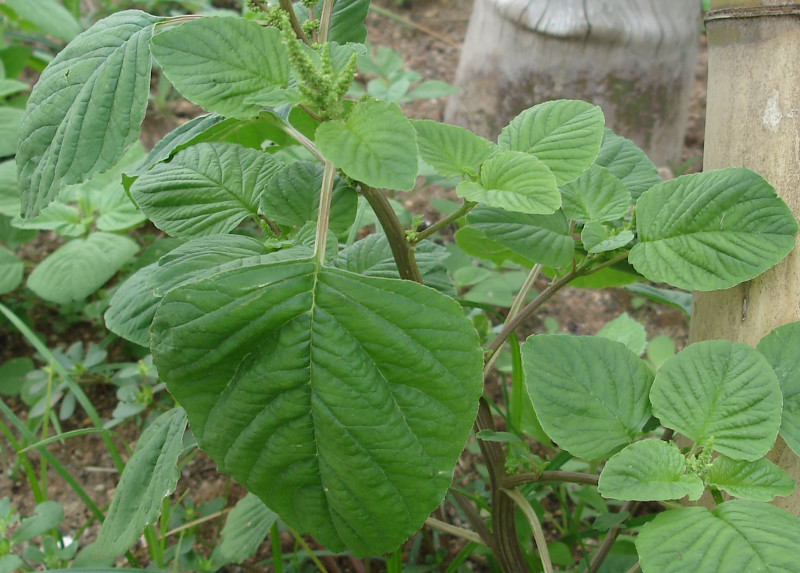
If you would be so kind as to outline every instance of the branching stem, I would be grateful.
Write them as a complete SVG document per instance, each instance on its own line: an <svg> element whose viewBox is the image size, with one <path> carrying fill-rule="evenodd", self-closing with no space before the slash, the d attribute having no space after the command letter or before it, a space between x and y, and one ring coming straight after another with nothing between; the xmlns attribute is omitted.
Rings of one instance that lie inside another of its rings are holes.
<svg viewBox="0 0 800 573"><path fill-rule="evenodd" d="M416 234L409 242L416 244L437 232L451 223L464 216L472 210L478 203L468 201L464 201L458 209L443 219Z"/></svg>
<svg viewBox="0 0 800 573"><path fill-rule="evenodd" d="M545 573L554 573L553 566L551 562L548 549L547 544L541 524L533 508L525 496L521 494L518 490L503 489L502 491L513 500L522 511L528 520L531 526L535 542L538 549L544 572Z"/></svg>

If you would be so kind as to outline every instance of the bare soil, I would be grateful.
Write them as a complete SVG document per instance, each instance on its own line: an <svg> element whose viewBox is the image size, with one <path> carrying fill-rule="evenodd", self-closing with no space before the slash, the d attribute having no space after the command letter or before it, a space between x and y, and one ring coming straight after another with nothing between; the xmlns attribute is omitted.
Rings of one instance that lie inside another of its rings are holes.
<svg viewBox="0 0 800 573"><path fill-rule="evenodd" d="M386 46L393 48L403 57L408 68L420 72L425 79L453 81L472 6L472 0L409 0L401 5L381 0L367 18L369 40L373 47ZM528 323L531 332L542 332L544 317L554 317L561 329L577 334L594 334L607 322L625 311L643 322L650 336L665 334L673 338L679 348L686 344L687 322L679 311L649 302L642 304L628 291L614 289L600 292L566 289L551 301L544 311ZM48 446L100 507L109 503L119 477L103 444L95 434L73 438L62 444ZM228 506L244 494L243 490L215 471L215 464L201 453L184 470L176 497L188 493L195 505L224 496ZM706 88L706 50L703 44L698 61L683 161L696 159L687 169L691 171L701 170ZM32 513L34 502L24 474L14 462L13 450L4 438L0 443L0 462L2 466L0 497L8 496L23 515ZM50 346L67 345L76 340L91 340L100 335L96 326L86 323L71 324L65 332L53 331L57 311L44 307L28 309L31 324ZM166 110L153 110L144 124L143 140L149 148L170 130L197 114L199 110L187 102L176 101ZM51 471L47 493L66 508L61 532L73 535L91 519L82 502L62 480ZM14 356L32 355L30 346L6 323L0 330L0 362ZM407 113L412 117L442 120L445 100L440 99L415 102L406 106ZM404 201L412 213L421 212L434 221L439 215L426 207L429 195L450 196L450 189L428 189L419 194L407 196ZM102 414L108 416L115 405L114 388L92 387L89 393ZM138 434L135 427L128 425L119 429L118 445L125 451L125 443L131 448ZM65 426L64 430L91 426L80 409ZM42 257L56 247L53 237L45 236L36 246ZM331 570L355 571L353 562L326 560ZM212 544L219 523L215 519L205 530L204 537ZM96 536L97 523L90 525L83 539L89 542ZM24 416L24 405L11 399L13 410ZM268 548L264 546L252 563L269 556ZM252 565L229 567L226 571L254 570ZM285 549L291 553L293 546L291 539L285 538ZM38 465L39 456L32 452L28 458ZM461 471L475 471L471 461ZM141 549L135 553L146 562L145 552ZM679 166L665 166L667 174Z"/></svg>

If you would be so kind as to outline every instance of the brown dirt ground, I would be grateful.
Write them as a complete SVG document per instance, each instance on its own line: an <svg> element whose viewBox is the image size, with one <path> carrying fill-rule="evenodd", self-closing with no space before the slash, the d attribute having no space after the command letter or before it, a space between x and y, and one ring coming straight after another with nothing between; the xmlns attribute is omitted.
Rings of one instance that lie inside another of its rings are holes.
<svg viewBox="0 0 800 573"><path fill-rule="evenodd" d="M453 80L472 5L472 0L412 0L400 6L386 0L376 3L383 12L371 11L367 19L370 43L375 47L388 46L399 52L408 68L420 72L425 79ZM593 334L608 321L625 311L644 323L650 337L665 333L675 339L679 348L685 345L687 325L680 311L650 303L632 304L635 295L622 290L592 291L566 289L551 301L541 315L531 320L528 327L534 332L543 331L542 320L547 316L555 318L562 329L581 334ZM50 447L100 506L107 504L113 494L118 477L108 454L97 436L83 436ZM185 468L176 496L189 491L195 505L227 494L228 502L234 501L243 495L243 490L235 485L226 489L229 480L216 472L214 463L201 453ZM706 53L703 45L698 60L683 160L698 158L689 170L701 170L706 88ZM23 473L13 465L13 451L4 439L0 444L0 461L3 473L0 482L0 497L9 496L25 516L33 510L33 500ZM187 102L178 101L172 104L168 112L151 114L144 125L143 139L148 148L163 135L199 112ZM64 533L74 533L87 522L89 515L78 497L51 472L49 495L64 505L67 514L61 528ZM52 322L54 310L33 309L30 318L38 332L44 332L46 341L52 346L97 336L96 327L84 324L73 325L65 332L57 333L47 328ZM31 355L30 349L19 335L5 327L0 332L0 362L12 356ZM443 120L444 99L413 102L405 107L407 112L412 117ZM435 189L405 200L407 208L434 220L439 215L425 208L428 195L448 196L449 190ZM115 403L113 388L92 388L91 397L102 413L109 414ZM127 425L121 429L121 439L131 445L136 436L136 429ZM64 430L90 426L80 413L74 416ZM53 249L52 238L44 237L40 246L44 253ZM252 565L228 567L225 571L253 571ZM340 571L354 571L352 563L338 562ZM252 563L270 556L266 545ZM213 541L216 525L205 531L206 540ZM90 540L96 535L96 524L90 527L85 539ZM285 538L285 550L292 552L292 540ZM21 404L11 402L17 412L25 411ZM336 564L329 560L330 571L336 571ZM33 453L30 457L37 464L39 458ZM141 549L136 555L145 557Z"/></svg>

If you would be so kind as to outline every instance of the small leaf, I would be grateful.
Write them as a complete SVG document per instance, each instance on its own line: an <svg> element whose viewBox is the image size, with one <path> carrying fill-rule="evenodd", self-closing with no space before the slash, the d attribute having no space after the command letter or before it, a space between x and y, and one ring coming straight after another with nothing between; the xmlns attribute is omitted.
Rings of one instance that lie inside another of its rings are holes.
<svg viewBox="0 0 800 573"><path fill-rule="evenodd" d="M17 529L10 538L11 545L16 545L32 539L49 531L58 527L63 517L64 511L61 505L54 501L45 501L36 505L33 515L23 519Z"/></svg>
<svg viewBox="0 0 800 573"><path fill-rule="evenodd" d="M605 169L596 165L592 165L577 179L562 186L561 190L564 214L570 219L588 222L598 222L618 220L624 218L629 212L631 205L631 196L624 184Z"/></svg>
<svg viewBox="0 0 800 573"><path fill-rule="evenodd" d="M630 317L627 312L623 312L620 316L604 325L596 335L623 343L628 349L638 356L643 354L647 345L647 335L644 326L639 322Z"/></svg>
<svg viewBox="0 0 800 573"><path fill-rule="evenodd" d="M266 217L281 226L302 227L307 221L316 221L319 205L319 200L324 168L319 162L293 162L279 171L271 178L262 195L260 202L262 211ZM341 178L337 177L334 182L334 186L329 219L329 229L337 235L347 231L355 219L357 207L357 196L355 190L346 184Z"/></svg>
<svg viewBox="0 0 800 573"><path fill-rule="evenodd" d="M175 155L171 162L158 164L137 179L131 188L131 196L145 214L156 226L175 237L186 238L231 232L244 218L257 216L261 193L269 180L282 166L276 158L262 152L227 143L204 143L187 148Z"/></svg>
<svg viewBox="0 0 800 573"><path fill-rule="evenodd" d="M0 244L0 295L5 294L14 290L20 285L23 279L24 266L24 262L7 249Z"/></svg>
<svg viewBox="0 0 800 573"><path fill-rule="evenodd" d="M345 121L338 120L323 122L316 130L316 143L321 153L350 177L373 187L402 190L411 190L414 186L418 169L415 131L397 104L373 101L364 101L355 105Z"/></svg>
<svg viewBox="0 0 800 573"><path fill-rule="evenodd" d="M581 233L581 242L588 253L593 254L601 253L623 248L634 240L634 233L628 229L614 229L609 227L609 224L590 222L585 225Z"/></svg>
<svg viewBox="0 0 800 573"><path fill-rule="evenodd" d="M562 268L571 264L574 253L574 241L569 233L569 225L562 212L558 211L549 215L532 215L521 213L514 213L501 209L478 205L467 215L467 222L470 228L478 229L489 239L507 248L528 260L543 264L549 267Z"/></svg>
<svg viewBox="0 0 800 573"><path fill-rule="evenodd" d="M683 176L657 185L642 195L637 203L636 212L639 243L630 252L629 261L643 275L655 282L663 282L689 290L711 290L727 288L755 277L780 261L793 247L798 226L792 212L763 178L747 169L732 168Z"/></svg>
<svg viewBox="0 0 800 573"><path fill-rule="evenodd" d="M126 339L142 346L148 347L150 342L150 333L149 328L160 300L147 285L148 279L157 268L157 264L153 263L140 269L130 277L114 292L104 316L105 325L112 332Z"/></svg>
<svg viewBox="0 0 800 573"><path fill-rule="evenodd" d="M648 439L631 444L610 458L604 467L599 479L598 490L604 497L621 500L651 501L670 500L677 500L687 496L692 501L699 499L704 489L703 482L695 474L687 474L686 459L675 444L653 439Z"/></svg>
<svg viewBox="0 0 800 573"><path fill-rule="evenodd" d="M17 150L17 133L19 125L24 116L23 110L8 106L0 106L0 157L8 157L14 155Z"/></svg>
<svg viewBox="0 0 800 573"><path fill-rule="evenodd" d="M142 432L133 453L124 470L95 543L97 554L101 556L120 556L140 538L145 527L155 521L161 512L162 499L174 492L179 476L177 462L183 448L183 437L187 422L186 414L180 406L160 415Z"/></svg>
<svg viewBox="0 0 800 573"><path fill-rule="evenodd" d="M19 193L17 187L17 182L16 165L14 160L12 159L0 163L0 214L10 216L19 215L20 207Z"/></svg>
<svg viewBox="0 0 800 573"><path fill-rule="evenodd" d="M508 260L529 268L533 267L535 262L516 253L510 249L495 241L489 239L485 233L471 226L458 230L455 235L456 243L461 250L470 255L491 261L498 265Z"/></svg>
<svg viewBox="0 0 800 573"><path fill-rule="evenodd" d="M636 541L643 573L707 573L757 571L783 572L788 573L795 571L800 560L800 519L777 507L760 502L741 500L734 500L716 506L713 511L700 507L673 509L661 513L644 526Z"/></svg>
<svg viewBox="0 0 800 573"><path fill-rule="evenodd" d="M800 453L800 352L796 352L800 345L800 322L792 322L775 329L761 340L756 349L764 355L777 376L783 397L783 410L780 431L781 436L795 453Z"/></svg>
<svg viewBox="0 0 800 573"><path fill-rule="evenodd" d="M662 424L679 432L701 445L707 446L713 438L713 449L732 458L740 460L755 460L765 455L773 445L778 432L782 399L776 376L763 356L754 349L744 344L733 344L725 339L695 343L665 361L657 373L650 396L654 415L659 418Z"/></svg>
<svg viewBox="0 0 800 573"><path fill-rule="evenodd" d="M603 135L604 119L601 109L586 102L570 100L557 100L543 103L523 111L504 128L498 138L498 144L501 149L509 149L532 154L545 163L555 176L558 186L578 178L583 171L591 165L598 153Z"/></svg>
<svg viewBox="0 0 800 573"><path fill-rule="evenodd" d="M20 357L8 360L0 366L0 394L8 396L13 396L19 394L26 382L26 377L30 372L34 370L34 363L29 357ZM0 515L4 515L1 506L0 508Z"/></svg>
<svg viewBox="0 0 800 573"><path fill-rule="evenodd" d="M55 0L38 0L34 3L27 0L4 0L3 4L12 9L16 14L18 18L32 24L42 32L66 42L72 41L81 31L81 26L64 6Z"/></svg>
<svg viewBox="0 0 800 573"><path fill-rule="evenodd" d="M151 58L149 45L154 23L160 19L138 11L123 11L103 19L81 34L51 61L34 87L27 104L25 116L20 124L17 157L22 210L25 217L33 217L55 198L64 185L83 182L96 173L103 172L116 164L130 145L137 140L145 113L150 85Z"/></svg>
<svg viewBox="0 0 800 573"><path fill-rule="evenodd" d="M406 101L412 101L418 99L434 99L458 93L458 89L446 82L437 80L431 80L422 82L410 90L406 97Z"/></svg>
<svg viewBox="0 0 800 573"><path fill-rule="evenodd" d="M595 160L595 164L606 168L610 174L622 181L630 193L633 200L637 201L641 193L662 182L656 166L648 159L644 152L631 141L615 134L606 127L599 152Z"/></svg>
<svg viewBox="0 0 800 573"><path fill-rule="evenodd" d="M438 174L444 177L458 177L466 174L474 176L478 174L478 168L491 154L494 147L491 142L459 126L445 124L430 120L412 120L412 124L416 131L419 153L423 160L436 170Z"/></svg>
<svg viewBox="0 0 800 573"><path fill-rule="evenodd" d="M43 299L60 304L83 300L102 286L126 263L138 252L138 245L128 237L100 232L95 232L84 238L73 239L52 253L36 267L27 280L27 286Z"/></svg>
<svg viewBox="0 0 800 573"><path fill-rule="evenodd" d="M475 330L457 303L434 290L409 281L364 277L304 260L260 265L224 272L170 291L160 305L152 329L154 362L170 391L188 411L192 431L209 456L299 532L311 534L332 551L348 547L356 556L392 551L417 529L442 500L451 482L453 469L473 423L482 384L482 354Z"/></svg>
<svg viewBox="0 0 800 573"><path fill-rule="evenodd" d="M219 544L213 550L212 561L217 557L221 564L240 563L254 555L267 536L272 525L279 517L262 503L259 498L250 492L245 497L238 501L227 517L225 524L221 532Z"/></svg>
<svg viewBox="0 0 800 573"><path fill-rule="evenodd" d="M705 486L712 486L722 490L735 497L767 502L778 496L789 496L794 490L797 484L786 472L765 458L752 461L734 460L722 454L714 459L711 467L705 477Z"/></svg>
<svg viewBox="0 0 800 573"><path fill-rule="evenodd" d="M621 343L598 337L576 337L553 335L536 335L528 338L522 346L523 362L529 395L544 430L559 446L578 457L597 460L616 447L633 442L652 415L647 399L653 377L644 363Z"/></svg>
<svg viewBox="0 0 800 573"><path fill-rule="evenodd" d="M469 200L511 211L532 214L548 215L558 210L561 205L561 197L554 177L546 165L534 156L516 151L505 151L495 155L482 164L480 172L480 180L476 182L470 181L459 183L456 189L459 196Z"/></svg>
<svg viewBox="0 0 800 573"><path fill-rule="evenodd" d="M174 87L190 101L210 111L229 117L248 119L260 113L261 105L247 101L273 96L289 84L289 62L277 28L265 28L254 22L238 18L220 17L207 17L189 21L167 29L153 36L152 43L153 55Z"/></svg>
<svg viewBox="0 0 800 573"><path fill-rule="evenodd" d="M514 296L519 292L523 285L527 274L521 271L501 272L494 272L490 274L488 278L482 280L473 286L463 297L466 300L482 304L503 307L509 307L513 304Z"/></svg>

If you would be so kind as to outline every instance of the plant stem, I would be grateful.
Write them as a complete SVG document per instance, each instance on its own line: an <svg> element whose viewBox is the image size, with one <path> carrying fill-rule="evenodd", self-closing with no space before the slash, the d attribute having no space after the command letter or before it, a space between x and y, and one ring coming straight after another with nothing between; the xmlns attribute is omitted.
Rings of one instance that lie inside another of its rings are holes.
<svg viewBox="0 0 800 573"><path fill-rule="evenodd" d="M503 482L503 486L507 488L515 488L532 483L542 483L563 482L597 486L599 478L595 475L577 472L555 471L544 471L539 473L527 473L505 476Z"/></svg>
<svg viewBox="0 0 800 573"><path fill-rule="evenodd" d="M333 7L334 7L334 0L324 0L320 15L319 36L319 43L323 44L328 41L329 34L331 23Z"/></svg>
<svg viewBox="0 0 800 573"><path fill-rule="evenodd" d="M304 135L291 125L286 122L281 122L280 128L299 143L320 161L324 163L326 160L324 156L317 150L315 145Z"/></svg>
<svg viewBox="0 0 800 573"><path fill-rule="evenodd" d="M414 255L413 248L406 239L404 230L401 225L390 204L381 191L365 184L359 183L360 188L363 195L374 211L386 235L401 278L414 281L422 284L422 279Z"/></svg>
<svg viewBox="0 0 800 573"><path fill-rule="evenodd" d="M336 168L330 161L325 161L321 187L315 239L314 255L318 265L324 264L327 235L328 231L334 180L336 173Z"/></svg>
<svg viewBox="0 0 800 573"><path fill-rule="evenodd" d="M306 44L311 45L301 26L298 20L295 12L291 0L279 0L279 6L288 13L292 28L297 38Z"/></svg>
<svg viewBox="0 0 800 573"><path fill-rule="evenodd" d="M472 210L478 203L468 201L464 201L458 209L443 219L435 223L426 229L416 234L410 241L412 244L416 244L437 232L451 223L464 216Z"/></svg>
<svg viewBox="0 0 800 573"><path fill-rule="evenodd" d="M470 499L456 490L451 489L450 494L462 510L473 529L480 535L484 545L489 546L493 545L493 540L492 535L481 518L476 508Z"/></svg>
<svg viewBox="0 0 800 573"><path fill-rule="evenodd" d="M477 533L442 521L435 518L430 517L425 520L426 525L467 540L481 545L486 546L485 541Z"/></svg>
<svg viewBox="0 0 800 573"><path fill-rule="evenodd" d="M327 573L327 570L319 559L314 552L307 543L294 529L290 528L289 529L290 532L295 539L298 544L303 547L303 548L317 567L321 573Z"/></svg>
<svg viewBox="0 0 800 573"><path fill-rule="evenodd" d="M592 560L589 567L589 572L596 573L600 568L611 549L620 531L620 526L614 526L607 534L606 536ZM620 512L632 512L634 507L639 502L629 501L624 504L620 510Z"/></svg>
<svg viewBox="0 0 800 573"><path fill-rule="evenodd" d="M553 568L548 551L547 544L542 527L537 515L525 496L515 489L513 490L503 489L502 491L513 500L521 509L527 518L531 526L535 542L538 549L544 572L545 573L553 573Z"/></svg>
<svg viewBox="0 0 800 573"><path fill-rule="evenodd" d="M274 573L283 573L283 562L281 546L279 534L278 524L276 520L271 527L269 536L271 547L271 553Z"/></svg>

